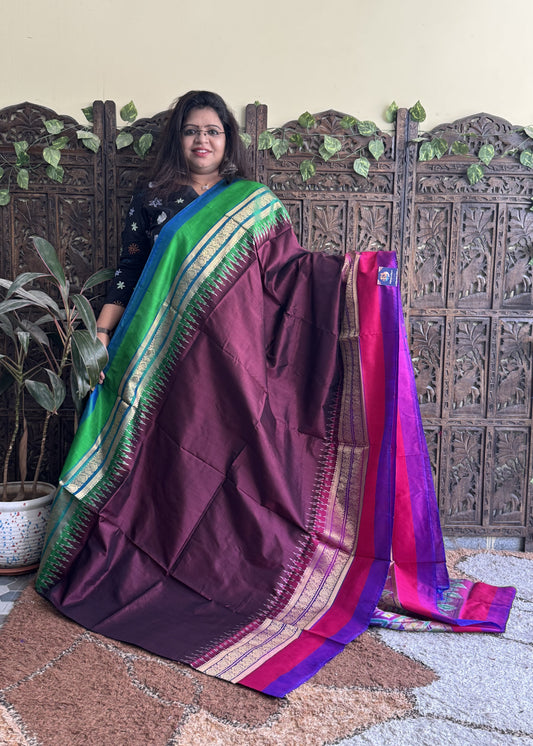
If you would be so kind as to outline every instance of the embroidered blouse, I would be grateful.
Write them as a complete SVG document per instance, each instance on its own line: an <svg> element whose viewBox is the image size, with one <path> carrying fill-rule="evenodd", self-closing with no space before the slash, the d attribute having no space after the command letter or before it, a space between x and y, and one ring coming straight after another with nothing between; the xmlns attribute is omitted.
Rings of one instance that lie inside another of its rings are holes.
<svg viewBox="0 0 533 746"><path fill-rule="evenodd" d="M189 186L185 186L168 195L159 195L155 189L148 188L135 194L131 200L122 234L122 248L114 279L109 283L105 302L122 306L126 306L139 279L155 241L162 227L175 215L198 196L195 190Z"/></svg>

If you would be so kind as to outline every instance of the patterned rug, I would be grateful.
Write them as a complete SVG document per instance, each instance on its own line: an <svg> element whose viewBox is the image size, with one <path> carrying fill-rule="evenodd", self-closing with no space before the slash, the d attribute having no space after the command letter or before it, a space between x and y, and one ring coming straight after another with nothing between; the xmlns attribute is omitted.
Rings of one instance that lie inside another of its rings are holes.
<svg viewBox="0 0 533 746"><path fill-rule="evenodd" d="M338 742L382 722L416 716L415 690L429 686L438 678L433 670L384 644L377 631L369 631L357 639L307 683L281 701L198 673L188 667L151 655L133 646L118 643L88 631L58 614L50 604L38 596L31 586L24 591L0 632L0 743L4 746L149 746L217 746L320 746Z"/></svg>

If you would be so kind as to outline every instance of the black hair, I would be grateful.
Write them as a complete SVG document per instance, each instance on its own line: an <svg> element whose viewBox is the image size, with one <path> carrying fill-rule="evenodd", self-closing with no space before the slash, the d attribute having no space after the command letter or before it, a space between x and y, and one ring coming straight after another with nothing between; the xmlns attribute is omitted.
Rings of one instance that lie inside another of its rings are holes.
<svg viewBox="0 0 533 746"><path fill-rule="evenodd" d="M178 99L170 110L168 119L159 139L158 148L150 180L153 185L163 191L171 191L178 186L189 182L190 170L184 155L181 140L181 132L189 114L194 109L211 108L216 112L223 125L226 138L224 157L219 168L220 175L229 182L240 177L247 178L249 169L245 149L240 136L238 123L224 101L218 94L207 91L190 91Z"/></svg>

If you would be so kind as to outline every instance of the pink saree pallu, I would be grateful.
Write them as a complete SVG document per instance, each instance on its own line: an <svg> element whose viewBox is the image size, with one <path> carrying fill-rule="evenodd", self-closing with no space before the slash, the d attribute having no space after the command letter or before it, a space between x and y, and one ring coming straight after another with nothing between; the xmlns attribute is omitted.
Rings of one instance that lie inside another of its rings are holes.
<svg viewBox="0 0 533 746"><path fill-rule="evenodd" d="M369 626L500 632L504 629L515 590L448 580L438 514L401 313L394 253L370 252L337 257L305 251L297 243L284 207L265 186L240 180L230 185L219 184L193 202L163 228L111 344L105 383L92 393L62 472L36 588L63 613L91 630L188 664L201 671L279 697L298 687Z"/></svg>

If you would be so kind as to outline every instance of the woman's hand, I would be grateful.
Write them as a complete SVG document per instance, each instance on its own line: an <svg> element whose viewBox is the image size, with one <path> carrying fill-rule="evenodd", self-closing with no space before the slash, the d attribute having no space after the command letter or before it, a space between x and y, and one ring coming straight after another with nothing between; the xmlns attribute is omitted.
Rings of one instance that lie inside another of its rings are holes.
<svg viewBox="0 0 533 746"><path fill-rule="evenodd" d="M107 349L112 334L124 312L124 307L116 304L104 304L97 320L97 337ZM99 384L103 383L105 376L102 370L100 375Z"/></svg>
<svg viewBox="0 0 533 746"><path fill-rule="evenodd" d="M97 337L106 348L106 350L108 346L110 341L111 332L103 327L98 327L97 333ZM102 370L99 375L99 384L102 384L105 379L105 375Z"/></svg>

